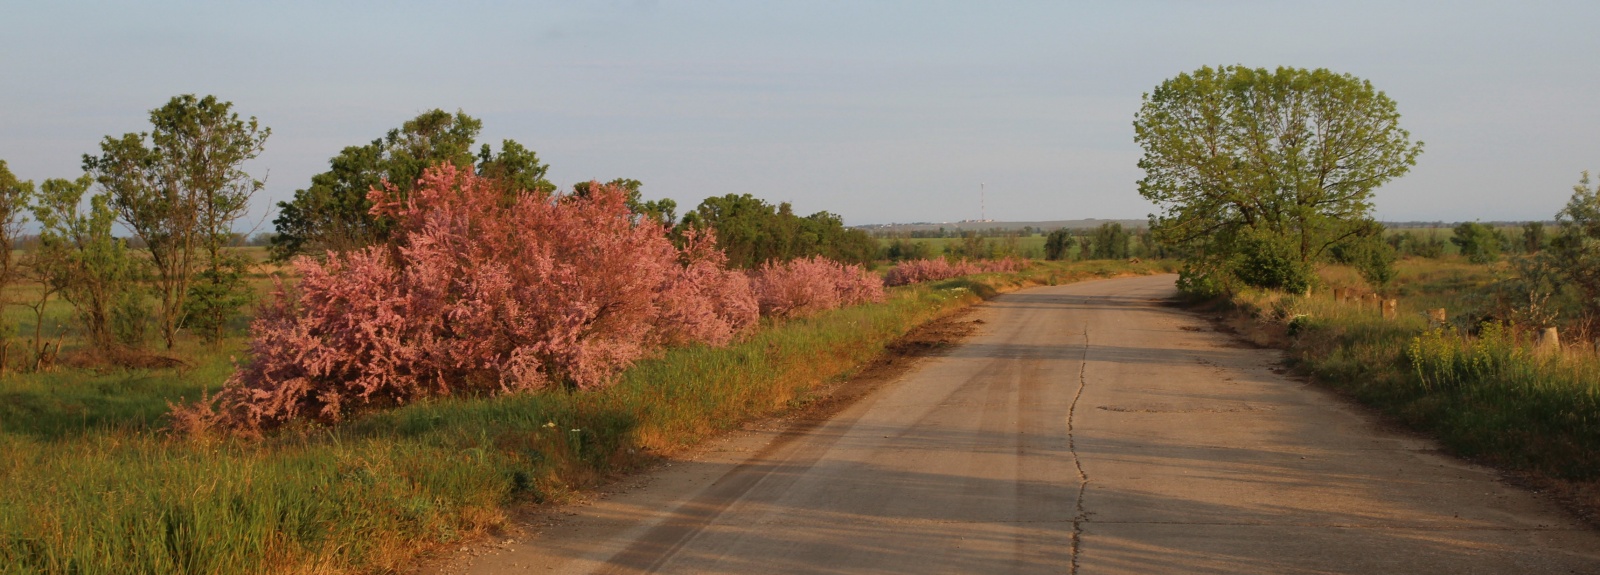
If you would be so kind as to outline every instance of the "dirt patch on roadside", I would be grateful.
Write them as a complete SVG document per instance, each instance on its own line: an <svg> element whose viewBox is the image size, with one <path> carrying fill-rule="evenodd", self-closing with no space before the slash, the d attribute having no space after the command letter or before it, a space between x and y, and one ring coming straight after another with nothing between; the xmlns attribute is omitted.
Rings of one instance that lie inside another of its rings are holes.
<svg viewBox="0 0 1600 575"><path fill-rule="evenodd" d="M884 352L866 364L853 375L840 381L819 386L809 393L798 408L776 416L754 420L741 426L744 430L781 430L781 435L773 443L779 445L806 433L830 419L846 408L907 372L925 358L941 355L974 333L984 320L966 320L975 308L968 306L917 327L885 346Z"/></svg>
<svg viewBox="0 0 1600 575"><path fill-rule="evenodd" d="M1568 510L1591 527L1600 530L1600 481L1577 481L1549 478L1521 472L1505 472L1502 479L1507 483L1549 498Z"/></svg>
<svg viewBox="0 0 1600 575"><path fill-rule="evenodd" d="M875 374L875 370L883 370L906 362L916 358L938 355L971 335L984 321L980 319L966 320L965 316L969 315L973 308L967 307L947 316L922 325L886 346L885 352L865 368L858 377L867 378ZM898 371L891 375L898 375Z"/></svg>

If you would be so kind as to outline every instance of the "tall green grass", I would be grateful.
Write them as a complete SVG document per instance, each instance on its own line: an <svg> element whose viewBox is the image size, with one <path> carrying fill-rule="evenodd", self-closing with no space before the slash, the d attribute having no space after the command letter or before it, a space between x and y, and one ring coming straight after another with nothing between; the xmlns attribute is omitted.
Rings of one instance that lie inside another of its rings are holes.
<svg viewBox="0 0 1600 575"><path fill-rule="evenodd" d="M233 370L232 358L241 350L243 341L236 339L221 347L194 354L191 366L178 370L159 370L105 367L94 369L58 369L46 372L8 374L0 384L0 434L19 434L53 439L65 436L115 429L127 431L150 431L163 425L169 402L197 401L203 392L216 389Z"/></svg>
<svg viewBox="0 0 1600 575"><path fill-rule="evenodd" d="M226 349L190 371L61 372L7 378L0 387L7 400L0 416L0 574L69 573L369 573L396 571L427 550L458 542L504 525L507 505L557 498L701 441L744 421L804 404L821 384L849 376L909 329L1001 290L1024 285L1165 270L1165 264L1105 263L1037 266L1023 272L896 288L888 301L782 322L766 322L756 334L728 348L685 347L635 365L610 389L583 393L550 392L481 398L444 398L368 415L334 427L303 425L254 442L226 439L203 441L169 436L158 430L163 405L218 385L227 372Z"/></svg>
<svg viewBox="0 0 1600 575"><path fill-rule="evenodd" d="M1600 362L1590 353L1534 352L1529 342L1504 329L1489 323L1473 337L1448 329L1432 329L1412 337L1402 355L1411 372L1402 380L1411 386L1399 393L1410 397L1414 416L1438 430L1452 448L1467 455L1489 459L1499 464L1570 479L1592 479L1600 477Z"/></svg>

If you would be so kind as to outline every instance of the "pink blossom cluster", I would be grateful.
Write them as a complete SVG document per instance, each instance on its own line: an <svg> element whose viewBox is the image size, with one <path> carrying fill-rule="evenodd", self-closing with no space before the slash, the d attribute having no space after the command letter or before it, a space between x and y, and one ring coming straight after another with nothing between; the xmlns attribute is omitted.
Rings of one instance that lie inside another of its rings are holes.
<svg viewBox="0 0 1600 575"><path fill-rule="evenodd" d="M951 262L943 258L911 260L902 262L888 272L883 282L889 286L895 286L932 281L936 281L979 273L1007 273L1021 270L1027 266L1027 261L1016 258L1008 257L1000 260L966 261Z"/></svg>
<svg viewBox="0 0 1600 575"><path fill-rule="evenodd" d="M682 249L673 246L659 222L632 217L620 188L599 185L586 197L529 193L509 194L497 182L448 165L429 170L403 202L392 187L371 192L374 214L394 219L397 241L345 254L330 254L326 262L302 257L292 263L302 279L294 289L281 285L252 325L251 361L239 369L212 400L174 410L175 427L192 430L221 427L250 433L301 417L333 422L364 406L401 404L419 397L463 391L503 392L559 385L582 390L604 385L615 372L665 345L697 342L722 346L757 322L758 307L749 277L728 268L712 234L691 233Z"/></svg>
<svg viewBox="0 0 1600 575"><path fill-rule="evenodd" d="M859 303L884 301L885 295L882 280L859 265L845 264L818 256L781 262L768 262L752 273L756 296L762 315L781 317L795 317Z"/></svg>
<svg viewBox="0 0 1600 575"><path fill-rule="evenodd" d="M1023 270L1030 264L1027 260L1014 257L1008 256L1002 259L988 260L977 262L981 273L1009 273Z"/></svg>

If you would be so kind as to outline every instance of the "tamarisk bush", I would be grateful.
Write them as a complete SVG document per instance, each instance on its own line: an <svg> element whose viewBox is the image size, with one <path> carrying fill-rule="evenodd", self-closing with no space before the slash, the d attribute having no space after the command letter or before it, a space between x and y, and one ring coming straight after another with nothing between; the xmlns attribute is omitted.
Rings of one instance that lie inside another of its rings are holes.
<svg viewBox="0 0 1600 575"><path fill-rule="evenodd" d="M858 303L883 301L885 297L882 280L858 265L840 263L820 256L780 262L769 261L753 272L755 291L761 314L780 317L796 317Z"/></svg>
<svg viewBox="0 0 1600 575"><path fill-rule="evenodd" d="M982 261L978 263L978 269L979 273L1008 273L1020 271L1028 266L1029 262L1023 259L1011 257L1007 257L1000 259Z"/></svg>
<svg viewBox="0 0 1600 575"><path fill-rule="evenodd" d="M1028 264L1022 260L1008 257L1000 260L989 260L980 262L964 261L953 263L944 259L929 259L909 260L902 262L887 273L883 282L890 287L932 281L936 281L978 273L1001 273L1019 271Z"/></svg>
<svg viewBox="0 0 1600 575"><path fill-rule="evenodd" d="M947 260L941 258L937 259L924 259L903 261L888 272L885 277L885 283L890 286L897 286L946 279L976 272L976 266L964 261L953 264Z"/></svg>
<svg viewBox="0 0 1600 575"><path fill-rule="evenodd" d="M657 323L663 345L676 345L698 342L716 346L726 345L739 333L755 323L759 316L758 301L750 278L744 272L729 269L726 255L718 246L712 230L687 230L683 236L683 246L680 251L680 265L674 270L661 299L661 317Z"/></svg>
<svg viewBox="0 0 1600 575"><path fill-rule="evenodd" d="M501 182L446 164L427 171L401 202L392 183L370 193L373 214L395 221L394 242L329 256L326 263L302 256L292 262L302 279L293 290L281 284L252 326L252 361L238 369L217 396L195 405L174 409L174 428L194 432L219 427L251 434L300 417L335 422L361 407L399 404L424 396L467 392L498 393L554 386L577 390L604 386L615 372L665 345L698 342L722 346L755 323L758 309L749 279L728 269L712 235L690 234L684 248L675 248L659 221L637 217L626 208L624 190L597 184L583 197L536 192L507 193Z"/></svg>

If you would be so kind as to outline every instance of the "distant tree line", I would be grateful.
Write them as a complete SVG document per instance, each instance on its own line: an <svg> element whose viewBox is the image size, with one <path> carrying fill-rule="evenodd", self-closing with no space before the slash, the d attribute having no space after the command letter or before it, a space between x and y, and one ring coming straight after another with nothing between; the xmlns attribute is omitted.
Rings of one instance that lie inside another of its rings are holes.
<svg viewBox="0 0 1600 575"><path fill-rule="evenodd" d="M1501 222L1490 224L1478 222L1464 222L1446 227L1443 223L1429 228L1389 229L1382 237L1398 256L1437 259L1454 253L1474 263L1492 263L1500 260L1502 256L1536 254L1549 247L1553 237L1545 222L1536 221L1523 223Z"/></svg>
<svg viewBox="0 0 1600 575"><path fill-rule="evenodd" d="M939 237L922 237L916 232L888 234L880 233L879 238L887 238L879 252L879 259L895 262L942 256L957 259L1000 259L1008 257L1054 260L1123 259L1137 257L1166 257L1167 249L1158 244L1146 229L1125 227L1119 222L1106 222L1095 228L1061 228L1045 234L1045 243L1042 253L1034 247L1023 248L1021 240L1035 234L1030 226L1015 231L997 227L984 231L969 231L958 234L945 234L946 238L959 241L942 242L942 248L936 248L931 242L917 240L935 239Z"/></svg>
<svg viewBox="0 0 1600 575"><path fill-rule="evenodd" d="M1063 229L1052 232L1046 238L1045 252L1046 259L1055 260L1127 259L1137 257L1161 258L1166 257L1165 248L1157 243L1146 228L1127 229L1117 222L1110 222L1089 230L1071 230Z"/></svg>
<svg viewBox="0 0 1600 575"><path fill-rule="evenodd" d="M878 242L864 231L844 227L841 217L825 211L802 217L795 214L790 203L781 203L775 206L748 194L728 195L706 198L696 209L685 214L677 226L680 231L689 228L713 229L731 265L744 268L754 268L768 261L783 261L814 256L820 256L846 263L869 265L878 255Z"/></svg>
<svg viewBox="0 0 1600 575"><path fill-rule="evenodd" d="M473 168L477 174L498 182L509 196L521 191L555 195L556 187L545 178L548 168L535 153L513 140L504 140L498 152L476 140L483 123L459 111L454 114L432 109L366 145L349 147L330 160L329 171L314 176L310 187L297 191L293 199L279 204L275 235L270 238L273 257L281 261L297 255L348 251L386 241L394 223L373 214L368 192L374 189L392 189L402 202L424 169L443 163ZM679 219L673 199L643 200L640 180L617 177L606 184L626 189L628 207L641 219L660 223L681 238L685 229L713 229L731 265L752 269L766 262L820 256L847 263L869 264L877 254L876 242L864 232L843 227L841 217L824 211L799 217L787 202L774 206L749 194L731 194L708 198ZM585 198L599 182L579 182L566 194Z"/></svg>
<svg viewBox="0 0 1600 575"><path fill-rule="evenodd" d="M985 238L1001 238L1009 236L1030 237L1040 234L1044 231L1029 225L1018 228L992 227L984 229L948 228L942 226L936 229L926 230L910 230L902 231L880 230L872 232L873 237L882 239L905 238L923 239L940 238L959 238L974 234Z"/></svg>

